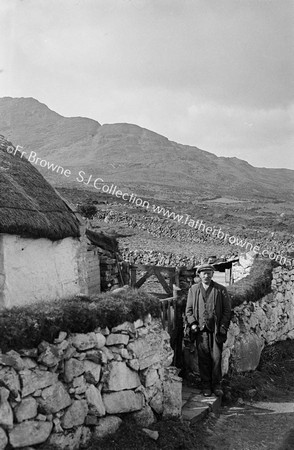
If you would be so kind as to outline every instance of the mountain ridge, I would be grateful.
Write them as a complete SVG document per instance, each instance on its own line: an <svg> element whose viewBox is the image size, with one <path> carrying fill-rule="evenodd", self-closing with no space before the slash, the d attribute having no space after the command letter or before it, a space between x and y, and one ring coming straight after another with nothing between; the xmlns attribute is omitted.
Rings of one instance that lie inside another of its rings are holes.
<svg viewBox="0 0 294 450"><path fill-rule="evenodd" d="M294 200L294 170L288 169L256 168L244 160L234 157L219 157L214 154L193 146L181 144L171 141L166 137L135 124L122 123L101 125L98 121L84 117L65 117L53 111L46 105L32 98L19 98L5 97L0 99L0 132L15 145L19 145L30 151L35 151L40 157L67 167L75 174L82 170L88 173L99 176L105 181L119 183L129 186L154 186L154 190L161 188L169 191L173 188L183 195L208 196L219 195L253 199L264 198L289 199ZM73 178L68 180L38 167L42 174L55 186L73 183Z"/></svg>

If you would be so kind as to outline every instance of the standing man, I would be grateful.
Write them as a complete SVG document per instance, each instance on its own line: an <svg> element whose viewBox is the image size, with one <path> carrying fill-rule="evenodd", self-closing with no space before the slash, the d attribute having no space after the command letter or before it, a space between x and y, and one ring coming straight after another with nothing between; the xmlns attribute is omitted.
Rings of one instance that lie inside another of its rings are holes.
<svg viewBox="0 0 294 450"><path fill-rule="evenodd" d="M200 282L191 287L188 293L186 309L186 317L192 333L196 338L196 345L198 353L198 358L199 370L204 396L211 396L212 390L216 396L224 395L221 386L221 360L223 343L226 341L231 314L231 303L226 288L212 280L214 269L210 264L205 264L198 267L197 272L200 278Z"/></svg>

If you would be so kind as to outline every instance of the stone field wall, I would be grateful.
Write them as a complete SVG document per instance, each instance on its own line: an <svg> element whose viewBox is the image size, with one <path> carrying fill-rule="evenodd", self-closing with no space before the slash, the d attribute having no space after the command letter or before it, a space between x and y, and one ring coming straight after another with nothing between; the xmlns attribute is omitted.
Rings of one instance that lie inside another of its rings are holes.
<svg viewBox="0 0 294 450"><path fill-rule="evenodd" d="M181 393L182 381L177 375L177 369L171 366L173 354L168 333L162 329L161 322L149 315L145 321L126 322L110 330L106 329L86 334L78 334L68 335L63 331L53 343L43 341L37 348L18 351L12 350L0 356L0 450L7 448L38 448L38 444L53 445L60 449L75 450L87 445L92 437L102 437L116 430L124 420L131 420L146 428L161 417L180 417L182 397Z"/></svg>
<svg viewBox="0 0 294 450"><path fill-rule="evenodd" d="M288 268L280 266L273 269L272 292L262 298L257 302L245 302L239 306L234 308L233 315L228 333L228 338L224 346L222 365L222 369L224 374L228 372L230 358L233 367L239 372L255 370L259 362L261 352L265 345L269 345L279 341L290 339L294 339L294 268Z"/></svg>

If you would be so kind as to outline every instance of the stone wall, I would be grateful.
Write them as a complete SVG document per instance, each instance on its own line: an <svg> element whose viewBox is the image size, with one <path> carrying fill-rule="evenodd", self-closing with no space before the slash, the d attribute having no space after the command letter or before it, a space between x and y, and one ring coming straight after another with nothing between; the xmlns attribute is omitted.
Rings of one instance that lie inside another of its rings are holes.
<svg viewBox="0 0 294 450"><path fill-rule="evenodd" d="M169 344L170 338L167 332L163 330L159 320L152 320L150 314L145 321L126 322L112 329L98 329L93 333L68 335L62 331L54 343L43 342L36 348L17 352L13 350L0 356L0 449L29 447L44 443L48 445L53 444L61 449L74 450L87 445L92 437L102 437L116 430L124 420L131 420L145 428L161 417L179 417L181 412L181 379L177 375L177 369L171 366L173 352Z"/></svg>
<svg viewBox="0 0 294 450"><path fill-rule="evenodd" d="M223 373L227 373L229 368L229 359L232 365L239 372L255 370L258 365L261 352L265 345L273 344L275 342L288 339L294 339L294 268L288 268L280 266L273 269L272 292L259 300L258 302L246 302L239 306L234 308L233 315L228 333L228 339L224 346L222 365Z"/></svg>

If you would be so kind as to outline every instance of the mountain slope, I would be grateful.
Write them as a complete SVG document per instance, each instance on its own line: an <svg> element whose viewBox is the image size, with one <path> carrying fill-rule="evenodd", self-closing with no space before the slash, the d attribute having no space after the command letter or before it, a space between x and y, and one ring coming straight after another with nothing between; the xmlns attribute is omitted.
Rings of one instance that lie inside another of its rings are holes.
<svg viewBox="0 0 294 450"><path fill-rule="evenodd" d="M186 146L170 141L165 137L136 125L128 124L109 124L101 125L95 120L80 117L66 118L52 111L45 105L32 98L0 98L0 133L17 145L21 145L28 154L34 150L39 157L72 170L71 177L67 178L36 166L55 185L73 185L80 187L76 180L77 173L82 170L85 172L85 181L92 174L94 179L100 177L106 182L118 183L121 188L132 186L148 187L149 191L162 190L167 192L178 191L196 196L219 195L250 199L255 198L294 199L294 171L285 169L276 169L256 168L244 161L237 158L223 158L191 146Z"/></svg>

